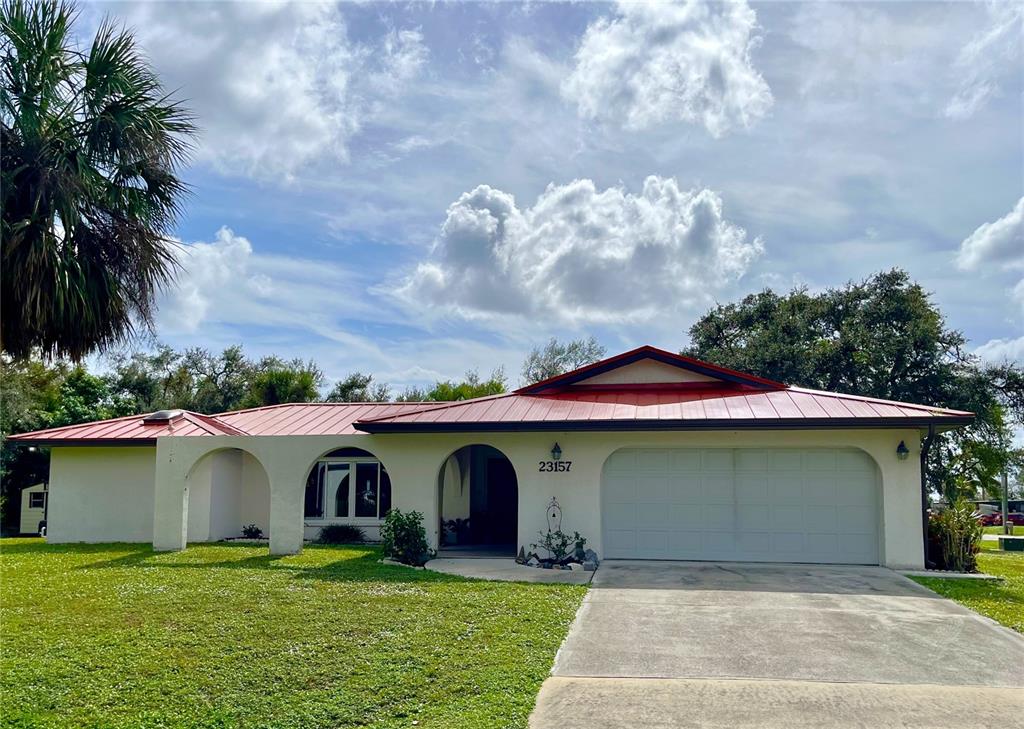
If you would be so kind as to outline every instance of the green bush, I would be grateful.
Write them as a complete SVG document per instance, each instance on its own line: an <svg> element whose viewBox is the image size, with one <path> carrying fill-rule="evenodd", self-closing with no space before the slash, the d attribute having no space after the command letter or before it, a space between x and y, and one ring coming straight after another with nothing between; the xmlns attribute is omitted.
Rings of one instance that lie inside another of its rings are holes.
<svg viewBox="0 0 1024 729"><path fill-rule="evenodd" d="M976 556L980 549L980 542L983 528L975 511L974 505L963 500L959 500L942 511L932 514L929 519L929 542L939 548L931 550L930 556L938 569L966 572L977 572L977 560Z"/></svg>
<svg viewBox="0 0 1024 729"><path fill-rule="evenodd" d="M244 538L249 539L259 539L263 538L263 532L255 523L243 526L241 531Z"/></svg>
<svg viewBox="0 0 1024 729"><path fill-rule="evenodd" d="M431 555L427 543L422 514L415 511L405 513L393 508L387 514L380 530L383 550L385 555L405 564L420 566L430 559Z"/></svg>
<svg viewBox="0 0 1024 729"><path fill-rule="evenodd" d="M365 535L362 529L353 525L341 524L331 524L323 527L319 532L316 541L321 544L340 544L361 543L365 541Z"/></svg>

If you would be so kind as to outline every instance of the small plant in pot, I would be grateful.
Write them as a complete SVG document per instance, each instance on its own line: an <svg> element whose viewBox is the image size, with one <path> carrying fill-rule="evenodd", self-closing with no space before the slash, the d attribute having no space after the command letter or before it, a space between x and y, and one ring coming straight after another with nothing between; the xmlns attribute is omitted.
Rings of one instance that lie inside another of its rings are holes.
<svg viewBox="0 0 1024 729"><path fill-rule="evenodd" d="M450 520L446 520L443 524L445 532L445 544L452 545L463 544L469 542L469 519L457 518Z"/></svg>

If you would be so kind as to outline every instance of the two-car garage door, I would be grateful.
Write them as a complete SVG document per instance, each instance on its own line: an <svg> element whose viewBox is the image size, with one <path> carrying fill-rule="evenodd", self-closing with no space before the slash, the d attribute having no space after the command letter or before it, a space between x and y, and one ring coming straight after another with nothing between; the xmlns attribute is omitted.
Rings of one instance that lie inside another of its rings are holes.
<svg viewBox="0 0 1024 729"><path fill-rule="evenodd" d="M839 449L623 449L613 454L605 464L602 488L602 515L605 558L654 559L879 564L878 532L879 526L878 479L874 462L862 451Z"/></svg>

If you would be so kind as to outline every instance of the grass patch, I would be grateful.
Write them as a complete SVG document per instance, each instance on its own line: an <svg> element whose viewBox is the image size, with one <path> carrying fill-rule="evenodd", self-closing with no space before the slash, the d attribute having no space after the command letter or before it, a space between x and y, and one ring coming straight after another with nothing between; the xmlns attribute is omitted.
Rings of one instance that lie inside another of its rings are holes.
<svg viewBox="0 0 1024 729"><path fill-rule="evenodd" d="M486 582L379 564L376 548L307 546L299 556L270 557L264 545L196 545L181 553L153 553L147 544L48 545L37 539L8 539L0 543L0 636L0 722L5 726L62 727L409 727L416 721L420 727L524 727L537 694L586 589L582 586Z"/></svg>
<svg viewBox="0 0 1024 729"><path fill-rule="evenodd" d="M954 600L1016 631L1024 633L1024 553L998 551L998 541L981 541L982 552L978 556L978 564L980 572L1003 577L1003 582L959 579L947 579L928 577L912 577L915 581L944 596Z"/></svg>

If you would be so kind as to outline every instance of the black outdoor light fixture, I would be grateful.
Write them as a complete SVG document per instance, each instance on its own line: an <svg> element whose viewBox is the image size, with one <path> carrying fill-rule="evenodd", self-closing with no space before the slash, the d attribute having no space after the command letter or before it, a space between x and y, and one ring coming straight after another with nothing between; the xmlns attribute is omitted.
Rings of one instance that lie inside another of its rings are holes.
<svg viewBox="0 0 1024 729"><path fill-rule="evenodd" d="M901 440L896 450L897 457L900 461L904 461L908 459L910 453L904 441Z"/></svg>
<svg viewBox="0 0 1024 729"><path fill-rule="evenodd" d="M554 461L558 461L561 459L562 451L557 441L551 449L551 456Z"/></svg>

